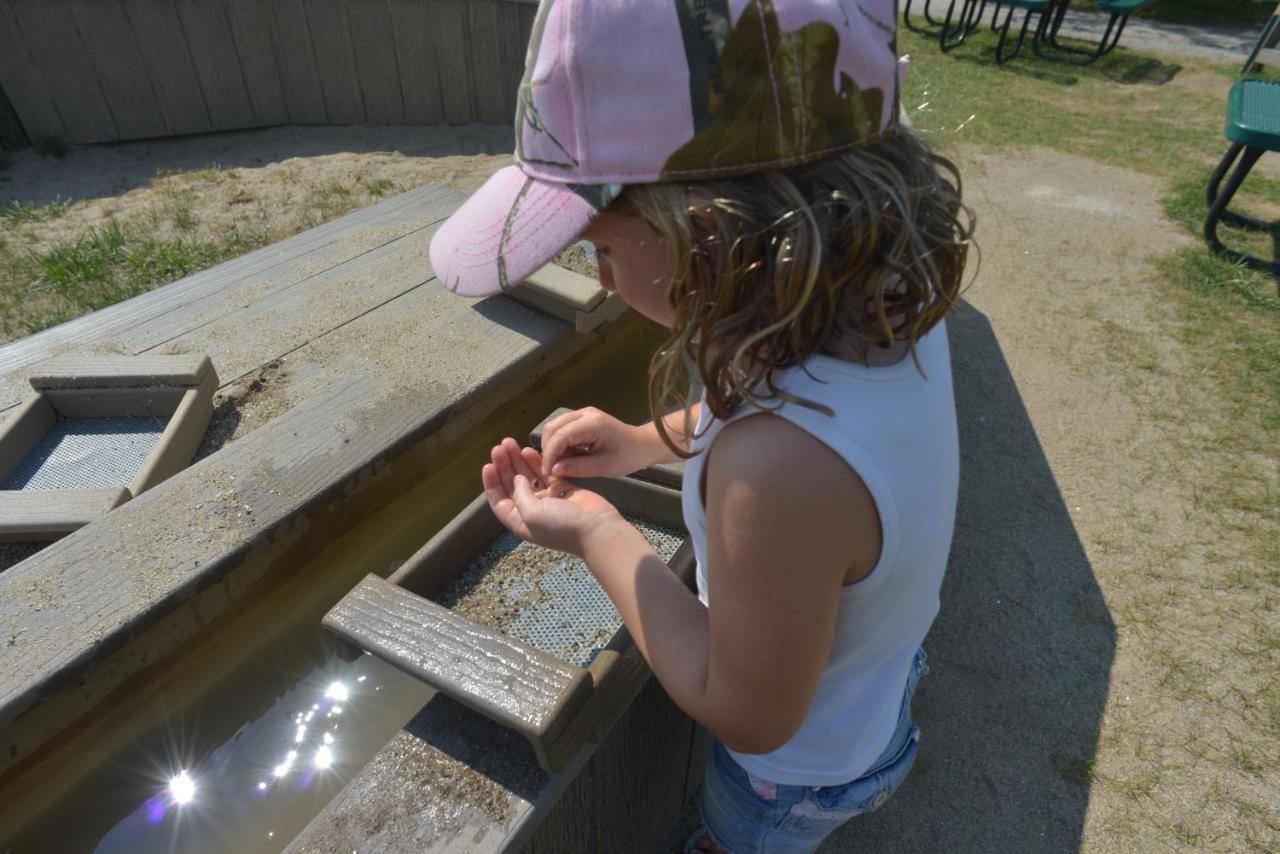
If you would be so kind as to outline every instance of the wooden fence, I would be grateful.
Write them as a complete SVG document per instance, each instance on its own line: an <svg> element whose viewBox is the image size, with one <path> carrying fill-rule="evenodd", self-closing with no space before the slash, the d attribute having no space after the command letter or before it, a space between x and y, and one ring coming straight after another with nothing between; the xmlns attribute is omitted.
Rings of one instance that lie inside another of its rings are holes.
<svg viewBox="0 0 1280 854"><path fill-rule="evenodd" d="M510 123L537 0L0 0L0 84L32 141L52 136L71 143L103 142L288 124L423 124Z"/></svg>

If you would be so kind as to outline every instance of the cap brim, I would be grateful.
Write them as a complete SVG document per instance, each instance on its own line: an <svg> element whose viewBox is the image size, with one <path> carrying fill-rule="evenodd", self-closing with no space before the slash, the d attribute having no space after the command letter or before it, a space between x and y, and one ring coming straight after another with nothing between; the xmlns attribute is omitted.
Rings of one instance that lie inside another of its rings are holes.
<svg viewBox="0 0 1280 854"><path fill-rule="evenodd" d="M500 169L450 217L431 239L429 254L434 273L446 287L463 296L483 297L518 285L581 235L598 209L575 188L530 178L516 165Z"/></svg>

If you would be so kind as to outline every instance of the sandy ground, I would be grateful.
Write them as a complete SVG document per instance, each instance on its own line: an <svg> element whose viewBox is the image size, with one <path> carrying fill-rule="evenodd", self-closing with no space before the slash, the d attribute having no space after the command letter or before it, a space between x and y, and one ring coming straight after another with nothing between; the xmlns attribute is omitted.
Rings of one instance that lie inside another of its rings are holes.
<svg viewBox="0 0 1280 854"><path fill-rule="evenodd" d="M1249 621L1231 617L1255 611L1254 594L1201 576L1236 547L1228 533L1211 530L1196 500L1196 479L1211 477L1214 458L1188 459L1175 437L1214 417L1215 389L1180 389L1189 359L1149 261L1192 240L1162 217L1160 183L1139 174L1047 151L960 152L969 201L978 212L982 267L950 329L962 434L963 479L955 546L938 622L927 643L932 670L917 694L916 715L924 733L917 769L884 809L848 825L824 851L1039 851L1276 850L1277 780L1273 762L1250 764L1247 755L1272 757L1277 745L1261 741L1244 697L1265 681L1275 659L1232 654L1251 639ZM268 210L329 181L390 180L400 189L432 181L471 191L508 158L508 128L453 129L283 129L74 151L60 162L21 152L0 184L0 198L77 200L60 223L87 222L109 210L139 211L169 197L168 179L185 180L197 219L213 228L255 206ZM222 399L236 420L205 451L243 434L274 415L272 390L288 367L271 367ZM1176 424L1156 418L1172 400L1185 409ZM1260 805L1271 820L1251 823L1242 804ZM253 204L228 204L228 193L251 194ZM211 167L225 175L194 180L189 173Z"/></svg>

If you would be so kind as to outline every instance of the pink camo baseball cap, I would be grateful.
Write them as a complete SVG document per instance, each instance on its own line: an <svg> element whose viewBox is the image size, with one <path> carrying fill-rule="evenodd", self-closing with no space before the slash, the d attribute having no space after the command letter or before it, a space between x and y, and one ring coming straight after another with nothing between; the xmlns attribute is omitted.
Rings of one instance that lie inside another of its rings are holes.
<svg viewBox="0 0 1280 854"><path fill-rule="evenodd" d="M878 139L897 125L900 77L896 45L896 0L542 0L533 26L517 108L515 164L497 171L433 236L429 253L435 273L448 288L465 296L485 296L519 284L577 238L595 214L614 200L626 184L707 179L788 167L823 158Z"/></svg>

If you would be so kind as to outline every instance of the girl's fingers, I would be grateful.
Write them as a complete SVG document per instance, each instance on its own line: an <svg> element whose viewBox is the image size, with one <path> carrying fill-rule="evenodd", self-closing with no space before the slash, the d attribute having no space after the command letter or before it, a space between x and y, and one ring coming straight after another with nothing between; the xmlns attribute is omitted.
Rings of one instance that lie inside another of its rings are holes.
<svg viewBox="0 0 1280 854"><path fill-rule="evenodd" d="M544 442L543 458L544 464L544 474L551 475L551 468L563 458L570 447L590 441L594 441L594 435L579 422L570 425L556 433L549 442Z"/></svg>
<svg viewBox="0 0 1280 854"><path fill-rule="evenodd" d="M512 494L514 487L513 481L514 475L510 460L506 451L502 446L498 445L491 450L491 460L497 471L504 489L508 495Z"/></svg>
<svg viewBox="0 0 1280 854"><path fill-rule="evenodd" d="M524 456L518 443L513 439L503 439L503 446L507 453L515 474L523 476L529 480L532 488L539 491L543 486L540 476L536 470L529 465Z"/></svg>
<svg viewBox="0 0 1280 854"><path fill-rule="evenodd" d="M529 479L522 475L517 475L514 479L514 488L513 497L517 511L524 517L535 512L538 500L532 492Z"/></svg>
<svg viewBox="0 0 1280 854"><path fill-rule="evenodd" d="M526 464L535 474L539 478L541 477L542 465L543 460L542 456L536 449L529 447L521 448L521 454ZM543 486L548 485L543 482Z"/></svg>
<svg viewBox="0 0 1280 854"><path fill-rule="evenodd" d="M564 414L553 419L545 424L543 430L543 446L545 447L548 440L556 432L566 425L582 417L586 410L579 409Z"/></svg>

